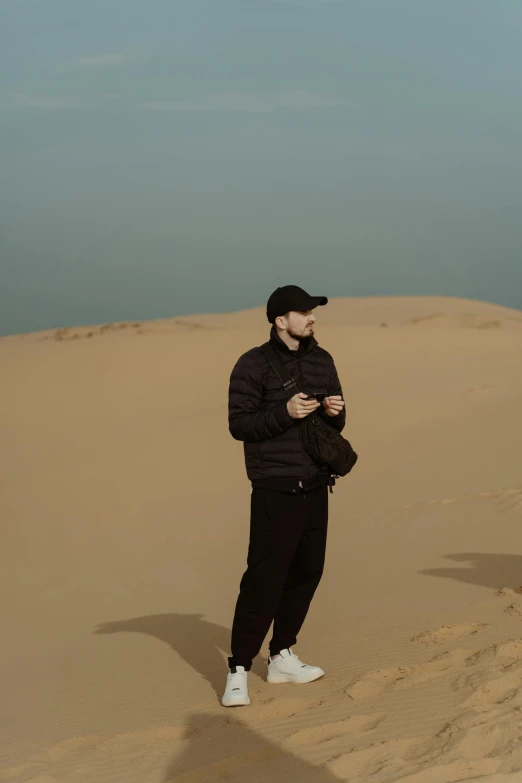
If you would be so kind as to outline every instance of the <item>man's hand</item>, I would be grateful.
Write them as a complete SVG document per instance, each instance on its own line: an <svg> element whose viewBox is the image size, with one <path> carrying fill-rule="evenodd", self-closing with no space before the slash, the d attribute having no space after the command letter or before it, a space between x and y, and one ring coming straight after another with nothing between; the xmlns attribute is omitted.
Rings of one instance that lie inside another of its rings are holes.
<svg viewBox="0 0 522 783"><path fill-rule="evenodd" d="M323 405L327 414L332 417L338 415L342 410L345 405L345 403L340 395L334 395L324 398Z"/></svg>
<svg viewBox="0 0 522 783"><path fill-rule="evenodd" d="M301 419L313 412L319 407L321 403L314 399L308 400L306 399L307 395L303 391L293 396L287 403L287 409L292 419Z"/></svg>

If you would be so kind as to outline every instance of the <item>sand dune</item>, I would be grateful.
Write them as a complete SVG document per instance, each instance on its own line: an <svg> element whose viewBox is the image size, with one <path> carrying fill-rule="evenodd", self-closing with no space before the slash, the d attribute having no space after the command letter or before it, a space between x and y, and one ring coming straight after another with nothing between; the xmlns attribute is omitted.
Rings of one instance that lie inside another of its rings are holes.
<svg viewBox="0 0 522 783"><path fill-rule="evenodd" d="M0 781L27 783L125 783L298 781L305 783L447 783L465 780L511 783L522 780L522 461L519 443L522 394L522 312L480 302L432 297L337 298L317 311L316 339L334 355L347 403L347 433L361 456L354 474L339 481L331 498L327 568L296 650L304 660L323 666L327 677L308 686L268 685L262 655L250 675L251 708L226 710L220 706L233 608L246 556L250 494L241 448L227 433L227 393L230 370L240 354L268 338L263 308L227 314L205 314L163 320L58 329L0 339L1 476L2 693L0 727Z"/></svg>

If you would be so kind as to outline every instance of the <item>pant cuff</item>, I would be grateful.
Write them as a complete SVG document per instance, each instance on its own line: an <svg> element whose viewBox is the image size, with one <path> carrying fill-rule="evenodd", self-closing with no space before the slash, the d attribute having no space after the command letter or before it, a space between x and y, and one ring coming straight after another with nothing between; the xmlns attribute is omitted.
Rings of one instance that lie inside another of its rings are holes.
<svg viewBox="0 0 522 783"><path fill-rule="evenodd" d="M288 643L285 642L276 644L272 643L269 644L269 652L270 656L274 656L279 654L283 649L289 649L295 645L296 641L295 640Z"/></svg>
<svg viewBox="0 0 522 783"><path fill-rule="evenodd" d="M232 656L228 658L228 664L230 669L234 671L237 666L243 666L246 671L250 671L252 664L252 660L248 660L236 658Z"/></svg>

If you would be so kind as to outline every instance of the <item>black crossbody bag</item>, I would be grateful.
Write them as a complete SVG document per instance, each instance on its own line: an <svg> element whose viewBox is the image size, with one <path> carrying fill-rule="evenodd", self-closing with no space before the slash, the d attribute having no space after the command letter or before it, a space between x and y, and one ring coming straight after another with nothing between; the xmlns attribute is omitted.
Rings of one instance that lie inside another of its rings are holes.
<svg viewBox="0 0 522 783"><path fill-rule="evenodd" d="M333 476L337 478L347 475L352 469L358 458L349 441L343 437L339 431L314 413L304 417L299 425L299 430L302 442L305 449L317 465L327 468ZM290 393L288 400L297 392L297 385L295 380L291 378L286 368L271 345L265 345L262 349L285 390Z"/></svg>

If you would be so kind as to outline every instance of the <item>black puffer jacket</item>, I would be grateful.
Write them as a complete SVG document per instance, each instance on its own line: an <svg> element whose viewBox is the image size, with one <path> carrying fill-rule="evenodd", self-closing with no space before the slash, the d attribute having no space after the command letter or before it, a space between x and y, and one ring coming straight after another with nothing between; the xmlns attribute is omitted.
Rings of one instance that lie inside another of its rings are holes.
<svg viewBox="0 0 522 783"><path fill-rule="evenodd" d="M303 419L291 419L287 409L287 402L290 395L285 391L260 347L255 347L241 356L232 370L229 388L229 430L234 438L243 442L247 475L255 486L269 485L267 480L282 479L302 480L304 486L327 482L328 475L315 464L303 447L298 428ZM329 353L320 347L313 336L302 340L297 351L292 351L279 337L274 325L270 333L270 343L277 350L291 377L296 378L299 393L326 392L327 396L343 394L333 359ZM328 416L323 407L318 407L317 412L340 431L344 428L346 416L345 408L335 417Z"/></svg>

